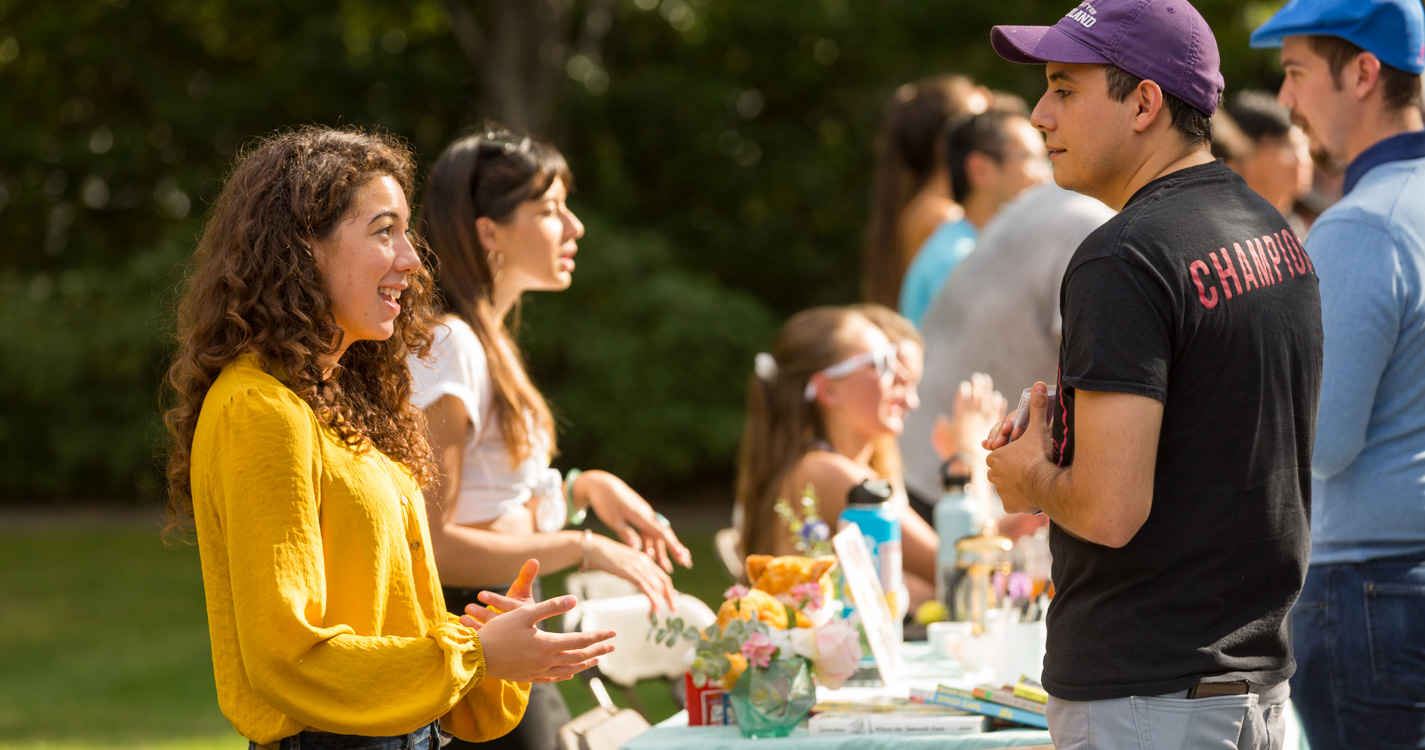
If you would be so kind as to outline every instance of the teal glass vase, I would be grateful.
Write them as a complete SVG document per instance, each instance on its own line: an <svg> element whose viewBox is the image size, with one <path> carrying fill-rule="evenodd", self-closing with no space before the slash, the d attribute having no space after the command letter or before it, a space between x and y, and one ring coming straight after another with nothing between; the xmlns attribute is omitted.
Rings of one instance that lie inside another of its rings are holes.
<svg viewBox="0 0 1425 750"><path fill-rule="evenodd" d="M816 694L810 664L805 658L773 659L765 669L749 665L731 691L729 697L738 725L744 737L753 738L785 737L806 717L815 702Z"/></svg>

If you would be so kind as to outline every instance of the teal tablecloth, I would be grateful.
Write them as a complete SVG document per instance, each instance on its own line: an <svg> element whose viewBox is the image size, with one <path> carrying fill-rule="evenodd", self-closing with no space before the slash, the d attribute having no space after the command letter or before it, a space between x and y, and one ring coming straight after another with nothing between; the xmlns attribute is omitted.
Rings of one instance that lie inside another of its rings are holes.
<svg viewBox="0 0 1425 750"><path fill-rule="evenodd" d="M1047 729L1004 730L981 734L895 733L810 735L805 726L797 728L788 738L745 740L736 726L688 727L686 712L680 712L623 745L620 750L666 750L670 748L696 748L700 750L804 750L878 750L882 748L936 748L940 750L969 750L1051 744ZM912 686L933 688L940 683L968 687L979 681L987 681L988 675L964 675L957 664L940 660L925 642L908 642L902 648L907 671L894 687L886 688L852 688L830 692L819 689L819 700L856 700L879 694L905 697Z"/></svg>
<svg viewBox="0 0 1425 750"><path fill-rule="evenodd" d="M789 737L773 739L744 739L736 726L688 727L686 712L680 712L623 745L621 750L667 750L671 748L695 748L699 750L839 750L878 750L882 748L935 748L939 750L969 750L1051 744L1047 730L1005 730L987 733L955 735L925 733L830 734L810 735L805 727L798 727Z"/></svg>

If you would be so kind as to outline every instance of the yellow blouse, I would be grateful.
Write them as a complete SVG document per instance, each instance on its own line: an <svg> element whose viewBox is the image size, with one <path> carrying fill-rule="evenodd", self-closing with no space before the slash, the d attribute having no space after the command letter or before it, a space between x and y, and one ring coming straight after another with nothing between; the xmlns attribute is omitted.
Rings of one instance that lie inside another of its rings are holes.
<svg viewBox="0 0 1425 750"><path fill-rule="evenodd" d="M465 740L480 741L504 735L518 723L528 700L529 684L485 678L485 663L477 634L446 611L432 555L420 489L406 469L373 448L354 450L318 422L311 408L249 355L226 366L205 397L194 437L191 467L192 490L219 704L238 732L261 745L310 729L336 733L381 736L408 733L440 717L444 729Z"/></svg>

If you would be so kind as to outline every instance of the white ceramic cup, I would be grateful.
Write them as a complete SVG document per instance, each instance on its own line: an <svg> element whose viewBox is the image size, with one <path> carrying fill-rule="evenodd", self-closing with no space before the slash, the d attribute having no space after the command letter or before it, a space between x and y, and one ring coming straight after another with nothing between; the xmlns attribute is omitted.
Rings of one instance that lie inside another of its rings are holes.
<svg viewBox="0 0 1425 750"><path fill-rule="evenodd" d="M997 628L997 661L995 667L996 676L1001 684L1015 684L1022 675L1038 682L1041 676L1047 634L1046 625L1043 620L1017 623L1006 623Z"/></svg>
<svg viewBox="0 0 1425 750"><path fill-rule="evenodd" d="M972 623L966 622L940 621L927 625L927 639L935 653L943 658L962 661L962 653L964 642L972 636Z"/></svg>

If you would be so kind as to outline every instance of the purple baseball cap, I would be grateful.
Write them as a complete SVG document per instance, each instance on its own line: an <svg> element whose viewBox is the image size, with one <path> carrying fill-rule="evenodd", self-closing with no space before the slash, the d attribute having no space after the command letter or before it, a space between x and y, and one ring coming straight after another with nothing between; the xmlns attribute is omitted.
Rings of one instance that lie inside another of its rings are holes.
<svg viewBox="0 0 1425 750"><path fill-rule="evenodd" d="M1209 116L1214 113L1225 85L1220 69L1220 58L1214 35L1201 14L1186 0L1083 0L1053 26L994 26L991 35L992 47L1002 58L1015 63L1042 64L1049 62L1114 65L1138 77L1155 81L1161 89Z"/></svg>

